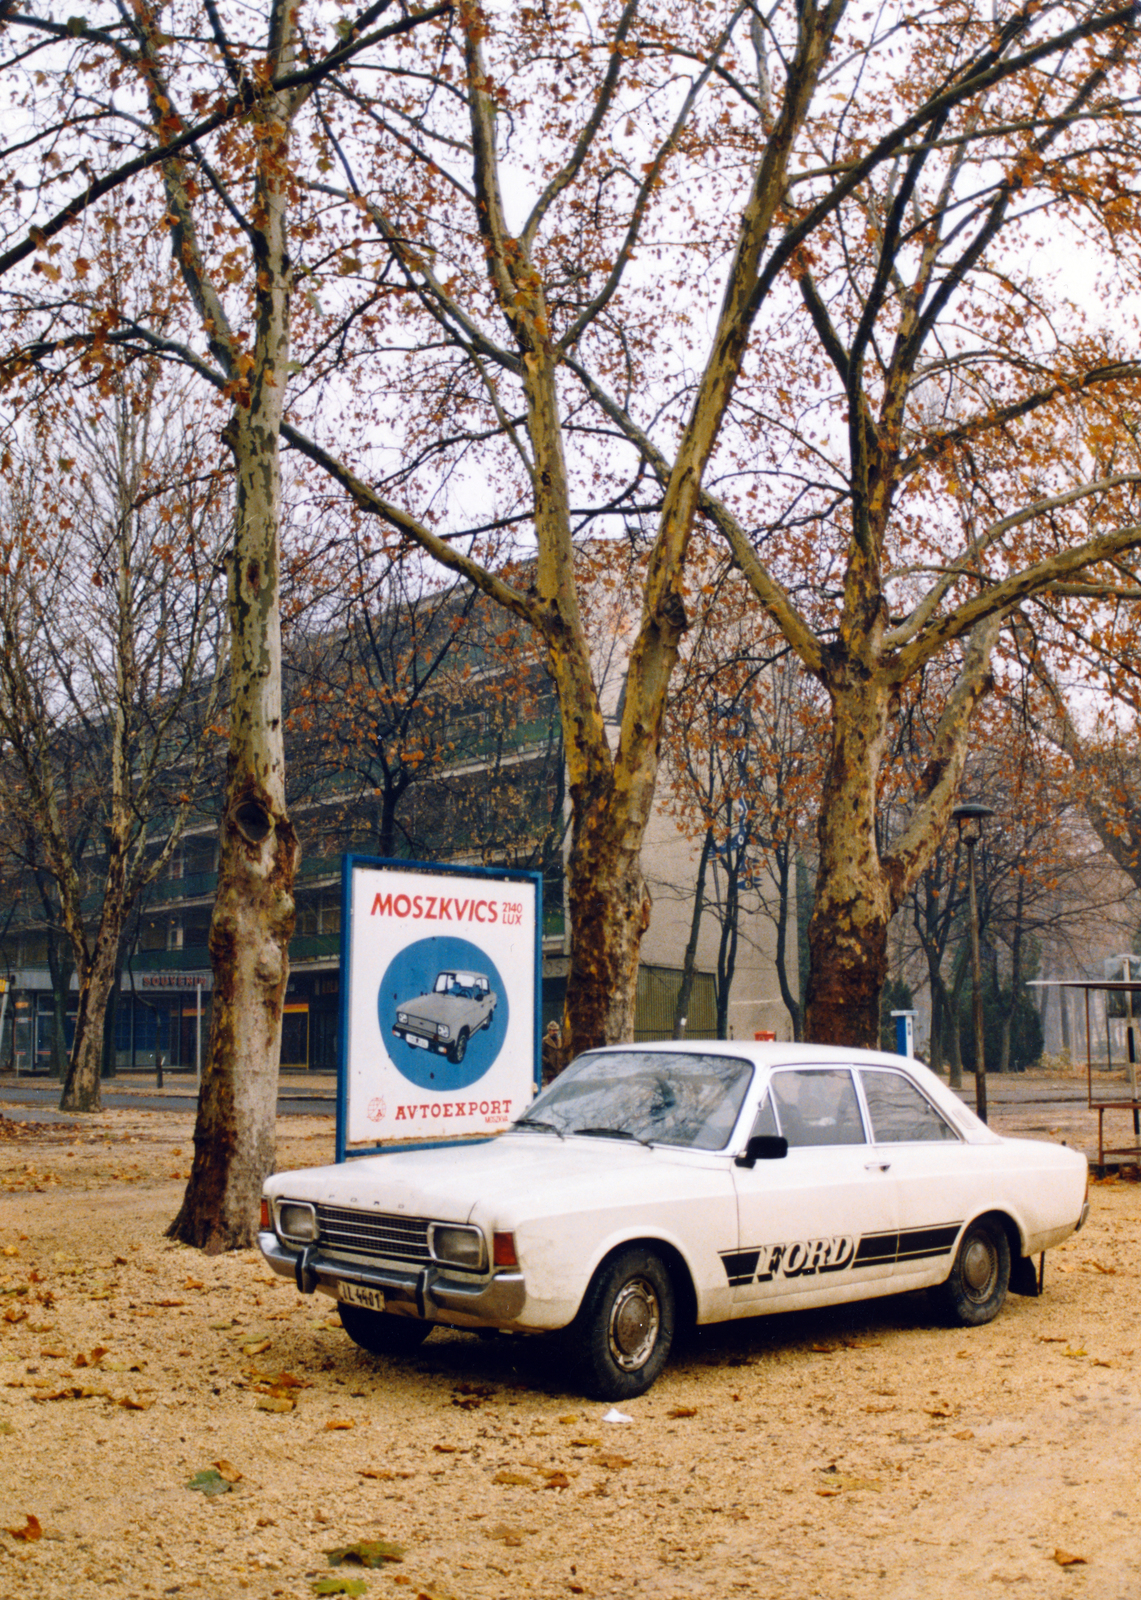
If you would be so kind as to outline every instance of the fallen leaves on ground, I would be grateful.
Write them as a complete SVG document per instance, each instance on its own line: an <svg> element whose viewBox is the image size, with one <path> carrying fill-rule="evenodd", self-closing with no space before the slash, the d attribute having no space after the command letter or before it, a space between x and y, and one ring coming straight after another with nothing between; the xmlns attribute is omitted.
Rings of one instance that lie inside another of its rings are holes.
<svg viewBox="0 0 1141 1600"><path fill-rule="evenodd" d="M43 1531L41 1525L35 1515L28 1513L25 1524L22 1528L10 1528L6 1530L13 1539L29 1542L40 1540L43 1536Z"/></svg>
<svg viewBox="0 0 1141 1600"><path fill-rule="evenodd" d="M390 1562L403 1562L405 1553L404 1548L398 1544L383 1540L361 1540L350 1545L327 1551L326 1555L330 1566L357 1565L369 1568L379 1568Z"/></svg>
<svg viewBox="0 0 1141 1600"><path fill-rule="evenodd" d="M522 1545L526 1530L519 1529L504 1523L497 1523L491 1527L483 1530L485 1537L494 1541L501 1542L509 1547L517 1547Z"/></svg>
<svg viewBox="0 0 1141 1600"><path fill-rule="evenodd" d="M1055 1548L1052 1559L1061 1567L1067 1567L1087 1564L1086 1558L1065 1551L1059 1548Z"/></svg>
<svg viewBox="0 0 1141 1600"><path fill-rule="evenodd" d="M185 1484L188 1489L210 1496L231 1492L233 1485L217 1468L213 1467L196 1472Z"/></svg>

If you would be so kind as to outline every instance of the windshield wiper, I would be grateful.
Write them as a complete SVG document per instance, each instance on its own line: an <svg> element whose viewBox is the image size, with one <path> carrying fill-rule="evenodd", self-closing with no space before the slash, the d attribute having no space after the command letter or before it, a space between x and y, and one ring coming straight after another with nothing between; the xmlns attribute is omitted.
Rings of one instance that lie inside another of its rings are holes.
<svg viewBox="0 0 1141 1600"><path fill-rule="evenodd" d="M560 1139L565 1139L565 1133L554 1124L550 1122L527 1117L523 1117L516 1120L511 1126L515 1128L532 1128L556 1133Z"/></svg>
<svg viewBox="0 0 1141 1600"><path fill-rule="evenodd" d="M576 1134L591 1136L607 1137L637 1142L648 1148L651 1147L651 1142L627 1130L611 1127L593 1126L577 1128L572 1131Z"/></svg>

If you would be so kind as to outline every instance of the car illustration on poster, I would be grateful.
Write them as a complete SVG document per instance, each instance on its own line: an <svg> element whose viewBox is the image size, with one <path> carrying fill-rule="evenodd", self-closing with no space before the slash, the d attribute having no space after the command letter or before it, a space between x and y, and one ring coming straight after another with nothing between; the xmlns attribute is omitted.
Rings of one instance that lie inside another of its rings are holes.
<svg viewBox="0 0 1141 1600"><path fill-rule="evenodd" d="M397 953L384 972L377 990L377 1019L388 1056L402 1079L420 1088L449 1093L467 1089L482 1080L498 1059L506 1040L511 1011L502 974L487 950L475 942L451 934L412 941Z"/></svg>
<svg viewBox="0 0 1141 1600"><path fill-rule="evenodd" d="M498 998L485 973L452 969L439 972L430 992L412 998L398 1007L392 1033L411 1047L434 1050L455 1064L463 1062L472 1035L491 1026Z"/></svg>

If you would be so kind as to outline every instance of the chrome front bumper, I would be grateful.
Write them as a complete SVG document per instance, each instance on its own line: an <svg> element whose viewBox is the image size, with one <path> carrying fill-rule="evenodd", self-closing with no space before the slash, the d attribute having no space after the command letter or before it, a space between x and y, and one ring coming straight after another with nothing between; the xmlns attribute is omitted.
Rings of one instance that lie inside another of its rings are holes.
<svg viewBox="0 0 1141 1600"><path fill-rule="evenodd" d="M491 1279L469 1283L444 1276L435 1264L413 1271L361 1264L323 1255L315 1244L298 1251L284 1245L273 1232L260 1231L258 1238L259 1249L277 1274L294 1280L300 1293L311 1294L318 1289L335 1296L337 1283L352 1283L380 1290L394 1313L462 1327L514 1327L526 1301L526 1285L521 1271L499 1271Z"/></svg>

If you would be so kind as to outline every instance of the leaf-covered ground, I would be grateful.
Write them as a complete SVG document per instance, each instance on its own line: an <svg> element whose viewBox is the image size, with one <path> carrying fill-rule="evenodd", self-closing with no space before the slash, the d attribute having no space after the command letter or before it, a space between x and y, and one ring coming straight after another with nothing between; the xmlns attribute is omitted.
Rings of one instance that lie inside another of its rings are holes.
<svg viewBox="0 0 1141 1600"><path fill-rule="evenodd" d="M567 1388L539 1342L434 1334L416 1358L398 1364L362 1355L341 1331L330 1301L305 1299L270 1274L256 1253L209 1259L164 1239L188 1170L191 1124L186 1114L113 1111L65 1128L0 1125L0 1593L36 1600L94 1600L94 1596L304 1597L322 1593L491 1600L560 1595L852 1600L1003 1594L1137 1600L1141 1554L1136 1504L1141 1421L1141 1185L1096 1183L1088 1229L1048 1258L1044 1300L1011 1299L995 1324L967 1333L932 1327L922 1295L769 1319L705 1333L620 1424ZM331 1159L331 1121L282 1122L282 1166Z"/></svg>

